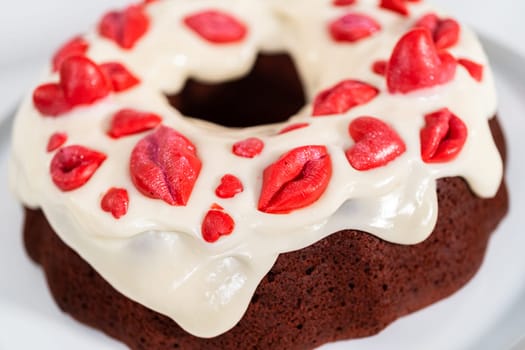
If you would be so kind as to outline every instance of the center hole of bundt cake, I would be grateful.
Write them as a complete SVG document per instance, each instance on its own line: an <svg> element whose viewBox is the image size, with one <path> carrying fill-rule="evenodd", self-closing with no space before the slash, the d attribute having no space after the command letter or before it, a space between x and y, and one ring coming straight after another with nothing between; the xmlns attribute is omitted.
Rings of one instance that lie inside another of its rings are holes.
<svg viewBox="0 0 525 350"><path fill-rule="evenodd" d="M247 75L239 79L216 84L206 83L192 79L188 80L182 90L177 94L168 96L170 103L184 115L208 121L228 127L244 127L282 122L298 112L306 103L305 94L300 77L293 61L288 54L259 54L253 67Z"/></svg>

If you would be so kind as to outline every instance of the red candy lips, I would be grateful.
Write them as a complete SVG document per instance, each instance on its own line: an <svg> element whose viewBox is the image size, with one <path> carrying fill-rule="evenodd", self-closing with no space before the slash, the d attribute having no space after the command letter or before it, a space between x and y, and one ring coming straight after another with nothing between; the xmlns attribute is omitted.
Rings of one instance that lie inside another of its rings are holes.
<svg viewBox="0 0 525 350"><path fill-rule="evenodd" d="M322 116L336 114L341 114L346 112L352 108L367 103L376 97L379 92L378 89L366 83L355 80L345 80L330 88L321 92L316 98L313 105L313 116Z"/></svg>
<svg viewBox="0 0 525 350"><path fill-rule="evenodd" d="M56 153L51 162L50 169L52 179L56 186L63 191L71 191L82 187L94 174L101 164L105 161L106 157L104 154L87 148L82 146L73 145L62 148Z"/></svg>
<svg viewBox="0 0 525 350"><path fill-rule="evenodd" d="M285 214L297 209L303 208L312 204L320 198L325 191L329 183L332 173L332 169L331 158L325 146L304 146L296 148L283 155L280 159L265 169L263 175L263 183L258 205L259 210L266 213L279 214Z"/></svg>
<svg viewBox="0 0 525 350"><path fill-rule="evenodd" d="M356 42L368 37L381 30L381 26L372 18L365 15L354 13L349 13L332 22L329 27L330 33L333 39L338 42Z"/></svg>
<svg viewBox="0 0 525 350"><path fill-rule="evenodd" d="M132 152L130 162L130 171L133 183L140 192L148 197L162 200L173 206L186 206L201 169L201 162L197 155L196 147L185 137L173 129L161 125L156 131L139 141Z"/></svg>
<svg viewBox="0 0 525 350"><path fill-rule="evenodd" d="M217 10L207 10L189 16L184 19L185 24L202 38L210 42L217 44L225 44L238 42L243 40L247 34L248 31L246 25L231 15Z"/></svg>
<svg viewBox="0 0 525 350"><path fill-rule="evenodd" d="M113 138L118 138L146 131L154 128L162 122L162 118L154 113L139 111L131 109L122 109L113 115L111 121L110 128L107 134Z"/></svg>
<svg viewBox="0 0 525 350"><path fill-rule="evenodd" d="M440 163L452 160L460 153L466 141L468 133L467 127L463 121L446 108L444 108L433 113L425 115L425 126L420 130L421 152L421 156L424 162L429 163Z"/></svg>

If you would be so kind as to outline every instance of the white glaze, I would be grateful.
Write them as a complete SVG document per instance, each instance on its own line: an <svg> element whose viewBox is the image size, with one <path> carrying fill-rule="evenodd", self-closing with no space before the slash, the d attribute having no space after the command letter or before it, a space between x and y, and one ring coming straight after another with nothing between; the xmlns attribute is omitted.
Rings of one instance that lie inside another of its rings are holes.
<svg viewBox="0 0 525 350"><path fill-rule="evenodd" d="M141 85L125 93L115 94L91 106L78 108L59 118L44 118L34 109L29 95L21 108L15 122L10 172L11 186L26 206L42 208L56 232L112 285L126 296L173 319L188 332L201 337L214 337L233 327L243 315L256 287L281 253L305 247L336 231L347 228L364 230L388 241L404 244L415 244L427 238L435 224L437 212L435 180L447 176L463 176L477 195L487 198L495 194L502 177L502 163L491 136L487 121L496 112L496 99L487 59L474 34L463 25L460 42L451 50L453 55L470 59L485 65L483 83L476 83L460 65L454 81L446 85L406 95L387 94L384 78L372 73L369 67L374 60L388 58L395 43L421 15L434 9L425 3L411 4L412 17L408 20L392 12L379 9L375 0L360 0L356 6L338 8L331 6L331 0L294 0L164 0L148 6L152 27L132 51L123 51L112 42L92 33L86 36L90 43L89 57L97 62L120 61L143 80ZM241 76L249 71L259 51L270 52L285 51L291 54L300 72L310 100L320 91L346 78L364 80L382 91L376 99L343 115L312 118L310 103L288 123L233 130L183 117L166 102L163 92L177 92L189 76L212 82ZM161 201L146 198L135 189L128 174L129 156L132 148L144 134L113 140L105 134L111 113L122 108L133 108L155 112L164 117L164 123L184 134L196 145L203 167L187 207L172 207ZM263 169L293 147L309 144L326 144L333 160L333 176L326 192L315 204L287 215L264 214L256 210ZM366 172L355 171L347 162L343 151L353 143L347 132L349 122L362 114L375 116L392 125L406 142L407 152L387 166ZM70 144L79 144L104 152L109 158L84 187L64 194L52 183L48 169L52 155L44 152L49 136L58 130L67 132ZM419 131L423 124L423 115L447 106L468 125L469 137L461 154L453 162L430 165L421 162L419 151ZM217 46L205 42L180 23L185 15L209 8L222 9L242 19L249 27L249 36L240 44ZM327 23L350 10L371 15L384 28L380 33L354 44L334 44L326 29ZM199 233L202 219L212 203L219 203L236 220L235 232L213 244L205 243ZM130 206L128 214L119 220L100 210L100 200L104 192L113 185L129 190ZM264 152L254 159L238 158L231 153L231 144L252 135L260 137L267 144ZM213 194L220 177L231 172L242 180L246 190L232 199L219 199ZM276 132L289 123L307 120L309 127L278 136ZM45 73L41 82L56 81L56 74Z"/></svg>

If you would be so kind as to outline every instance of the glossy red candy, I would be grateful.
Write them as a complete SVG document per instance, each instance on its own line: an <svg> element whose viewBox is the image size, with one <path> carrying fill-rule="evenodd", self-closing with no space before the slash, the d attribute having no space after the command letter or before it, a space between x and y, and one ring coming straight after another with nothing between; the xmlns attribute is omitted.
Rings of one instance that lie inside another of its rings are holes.
<svg viewBox="0 0 525 350"><path fill-rule="evenodd" d="M114 218L119 219L127 213L129 205L129 197L128 193L126 189L118 188L111 188L103 197L101 201L101 209L112 214Z"/></svg>
<svg viewBox="0 0 525 350"><path fill-rule="evenodd" d="M280 130L278 134L283 134L299 129L304 128L309 126L309 123L308 123L302 122L304 123L296 123L289 125L284 128Z"/></svg>
<svg viewBox="0 0 525 350"><path fill-rule="evenodd" d="M134 6L130 6L122 11L112 11L106 14L99 23L98 30L100 35L115 42L117 44L124 49L132 49L135 45L144 35L148 31L149 25L149 19L144 10L144 6L136 5Z"/></svg>
<svg viewBox="0 0 525 350"><path fill-rule="evenodd" d="M47 152L52 152L64 145L67 140L67 134L63 133L54 133L50 137L46 148Z"/></svg>
<svg viewBox="0 0 525 350"><path fill-rule="evenodd" d="M458 59L458 63L465 68L473 79L479 82L483 81L483 71L484 69L482 65L475 62L471 60L462 58L463 59Z"/></svg>
<svg viewBox="0 0 525 350"><path fill-rule="evenodd" d="M219 240L221 236L228 235L232 233L235 227L235 223L231 216L221 210L213 210L208 211L202 223L201 232L203 238L206 242L213 243Z"/></svg>
<svg viewBox="0 0 525 350"><path fill-rule="evenodd" d="M388 62L384 60L377 60L379 61L375 61L372 66L372 71L377 74L382 76L386 75L387 68L388 64Z"/></svg>
<svg viewBox="0 0 525 350"><path fill-rule="evenodd" d="M346 6L351 5L356 3L356 0L333 0L333 5L336 6Z"/></svg>
<svg viewBox="0 0 525 350"><path fill-rule="evenodd" d="M141 82L140 80L129 71L125 66L120 63L116 62L109 62L100 65L100 68L110 82L112 86L113 91L117 92L121 92L133 87Z"/></svg>
<svg viewBox="0 0 525 350"><path fill-rule="evenodd" d="M318 200L326 190L332 175L332 169L331 158L325 146L312 145L299 147L292 150L285 154L272 164L265 169L263 175L263 183L258 205L259 210L266 213L283 214L309 206Z"/></svg>
<svg viewBox="0 0 525 350"><path fill-rule="evenodd" d="M373 117L359 117L351 122L349 126L349 134L356 143L346 151L346 157L353 168L361 171L368 170L383 166L398 157L406 151L405 144L399 135L389 125L378 119Z"/></svg>
<svg viewBox="0 0 525 350"><path fill-rule="evenodd" d="M204 39L212 43L221 44L233 43L241 41L244 39L248 31L246 25L231 15L217 10L208 10L187 16L184 20L184 22L187 26Z"/></svg>
<svg viewBox="0 0 525 350"><path fill-rule="evenodd" d="M236 155L240 157L249 158L253 158L258 155L263 151L264 147L264 142L258 138L253 137L235 143L232 147L232 152Z"/></svg>
<svg viewBox="0 0 525 350"><path fill-rule="evenodd" d="M381 0L379 6L382 8L396 12L404 16L408 16L409 15L409 11L405 0Z"/></svg>
<svg viewBox="0 0 525 350"><path fill-rule="evenodd" d="M414 27L421 27L429 30L438 49L446 49L452 47L458 42L460 34L460 25L456 20L448 18L444 19L439 18L436 14L430 13L425 15L417 21Z"/></svg>
<svg viewBox="0 0 525 350"><path fill-rule="evenodd" d="M353 80L345 80L330 88L323 91L315 98L313 106L313 116L321 116L345 113L353 107L367 103L377 96L380 90L364 82Z"/></svg>
<svg viewBox="0 0 525 350"><path fill-rule="evenodd" d="M173 129L165 126L160 126L156 131L139 141L132 152L130 162L130 172L133 183L140 192L148 197L162 200L171 205L178 206L186 206L201 169L201 162L197 155L196 147L185 137Z"/></svg>
<svg viewBox="0 0 525 350"><path fill-rule="evenodd" d="M420 130L421 153L422 160L427 163L438 163L451 161L460 153L466 141L468 133L467 127L463 121L446 108L444 108L435 112L425 115L425 126Z"/></svg>
<svg viewBox="0 0 525 350"><path fill-rule="evenodd" d="M106 158L104 154L87 148L82 146L72 145L60 149L53 158L50 165L50 171L52 179L56 186L63 191L71 191L82 187L93 175Z"/></svg>
<svg viewBox="0 0 525 350"><path fill-rule="evenodd" d="M386 76L388 89L392 93L407 93L424 88L428 88L447 83L454 78L457 64L455 59L449 54L445 52L438 52L428 30L421 28L415 28L403 36L396 45L391 56L387 69Z"/></svg>
<svg viewBox="0 0 525 350"><path fill-rule="evenodd" d="M152 129L159 125L162 121L162 118L154 113L139 111L131 109L122 109L113 115L108 132L108 135L114 138L119 138L125 136L131 135Z"/></svg>
<svg viewBox="0 0 525 350"><path fill-rule="evenodd" d="M98 100L107 96L111 91L111 86L104 73L100 70L99 66L86 57L74 56L65 60L60 67L60 85L64 93L65 98L72 106L85 105L90 104Z"/></svg>
<svg viewBox="0 0 525 350"><path fill-rule="evenodd" d="M370 17L365 15L354 13L349 13L332 22L329 27L330 33L333 39L338 42L355 42L364 39L381 30L380 24Z"/></svg>
<svg viewBox="0 0 525 350"><path fill-rule="evenodd" d="M70 57L75 56L84 56L87 51L89 47L88 42L78 35L63 45L54 55L52 61L54 71L57 71L60 67L64 60Z"/></svg>
<svg viewBox="0 0 525 350"><path fill-rule="evenodd" d="M230 174L225 174L221 179L221 184L217 187L215 192L218 197L224 199L233 197L237 194L243 192L244 188L242 183L239 178L235 176Z"/></svg>
<svg viewBox="0 0 525 350"><path fill-rule="evenodd" d="M68 112L68 111L72 109L72 105L66 100L62 87L56 83L49 83L37 87L33 93L33 103L35 107L43 116L56 117Z"/></svg>

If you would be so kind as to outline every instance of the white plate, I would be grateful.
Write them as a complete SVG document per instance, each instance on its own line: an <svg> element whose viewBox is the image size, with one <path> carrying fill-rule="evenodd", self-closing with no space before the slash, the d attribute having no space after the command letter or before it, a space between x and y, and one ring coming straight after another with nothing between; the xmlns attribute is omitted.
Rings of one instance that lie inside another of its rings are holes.
<svg viewBox="0 0 525 350"><path fill-rule="evenodd" d="M440 349L511 349L522 349L524 344L516 345L525 333L525 256L523 252L525 237L522 233L525 218L522 214L525 204L525 166L522 153L525 149L525 70L522 64L525 60L517 54L486 39L485 44L495 68L501 104L500 119L506 132L509 149L509 160L507 178L511 194L511 212L491 241L489 250L481 270L467 286L451 297L428 308L397 321L377 336L325 346L323 350L350 349ZM0 242L0 349L76 349L81 350L102 349L125 349L122 345L91 329L79 324L60 312L51 299L41 270L30 262L23 250L21 239L22 212L20 206L7 189L7 167L10 121L0 125L0 212L2 216Z"/></svg>

